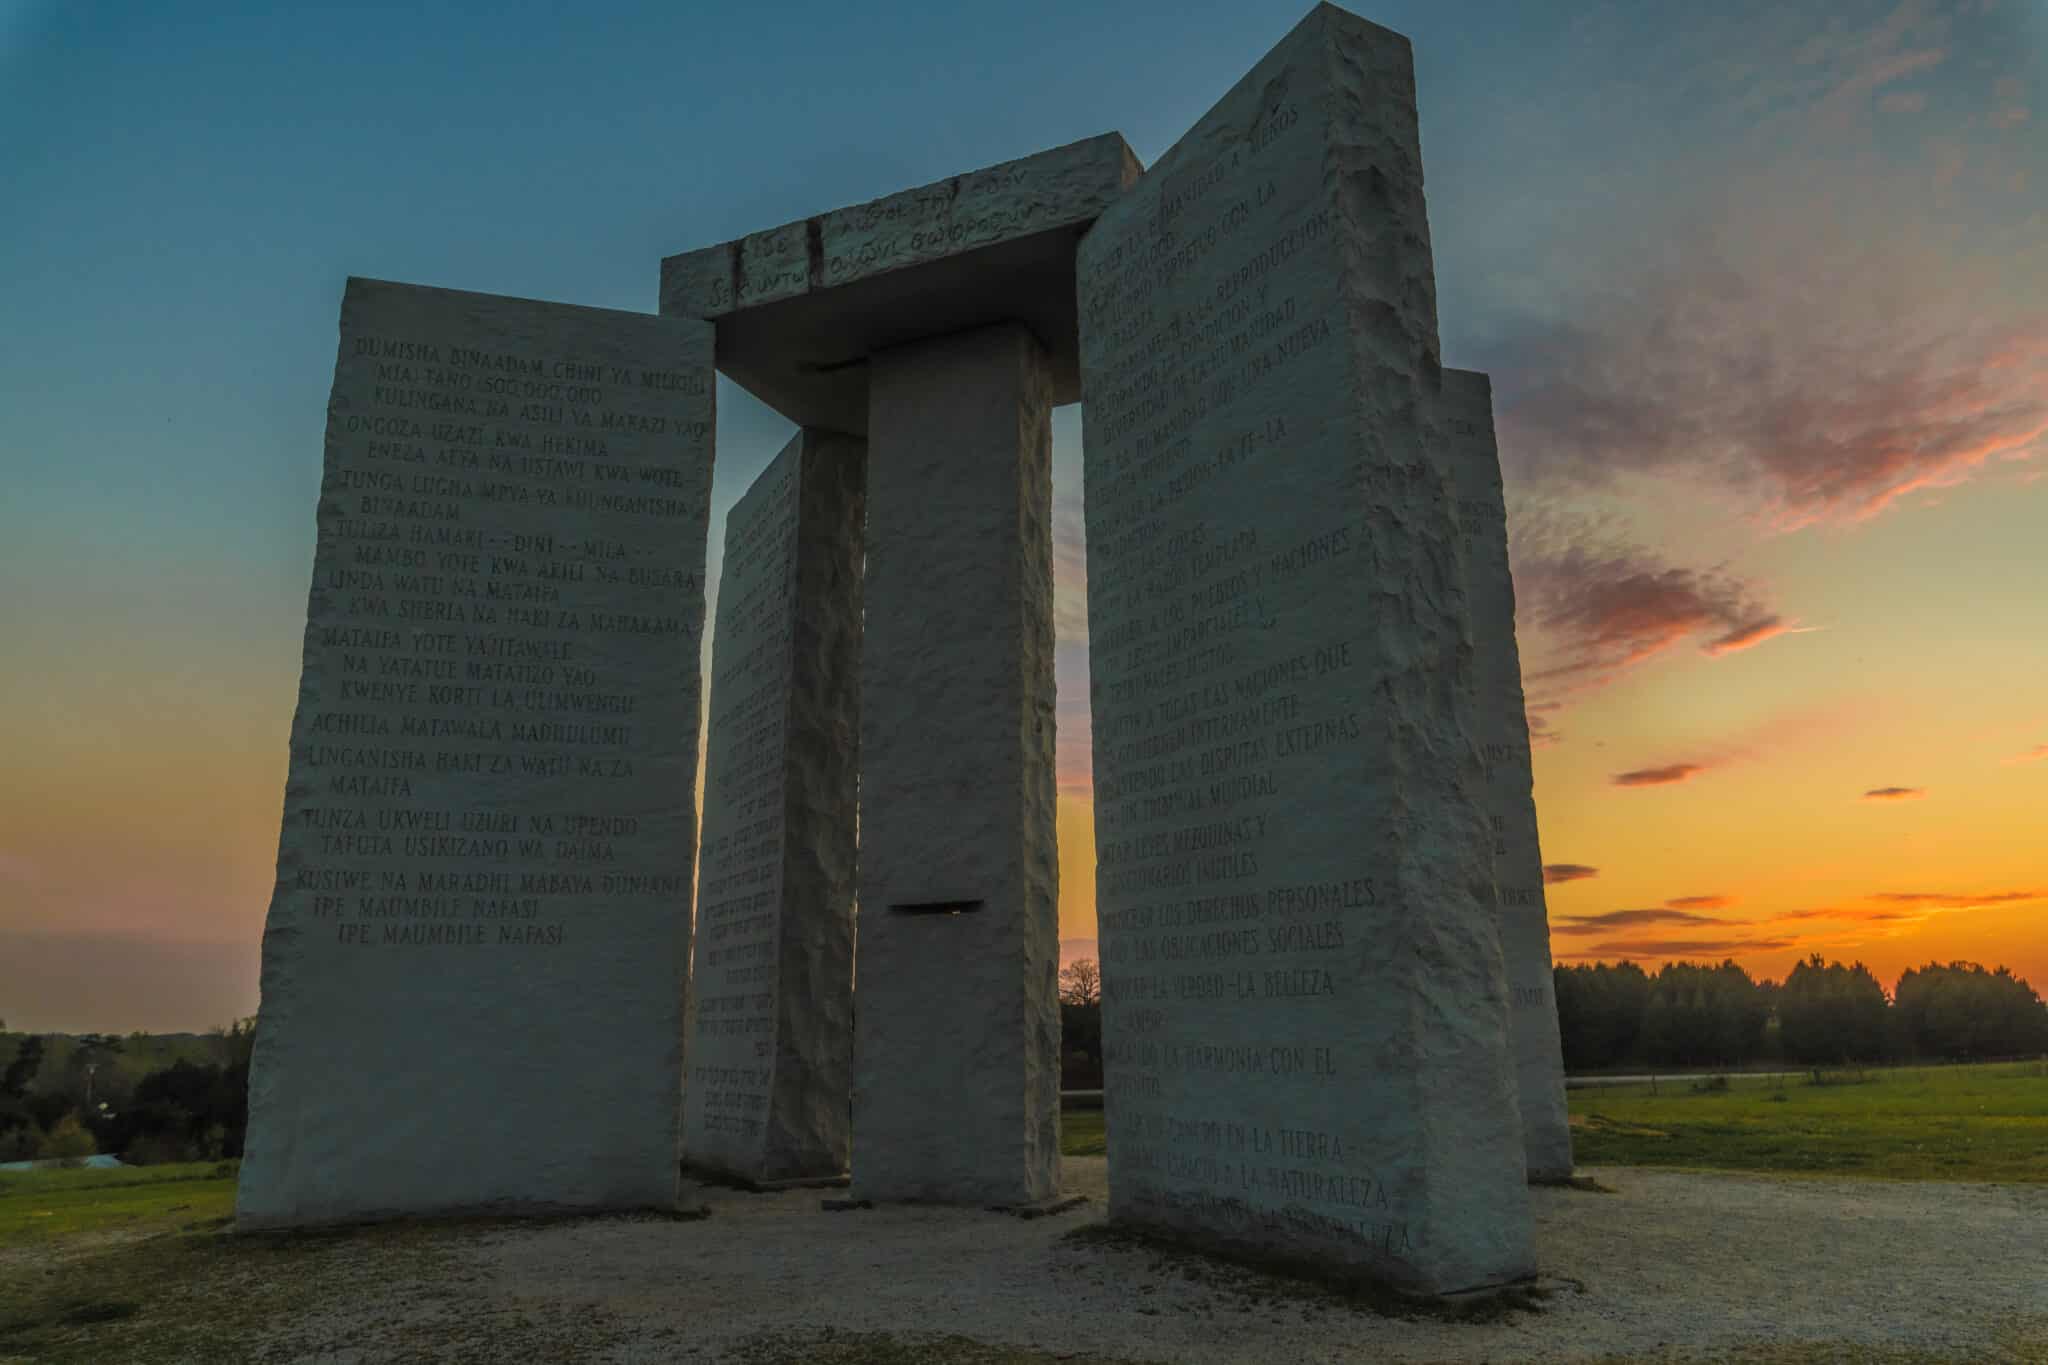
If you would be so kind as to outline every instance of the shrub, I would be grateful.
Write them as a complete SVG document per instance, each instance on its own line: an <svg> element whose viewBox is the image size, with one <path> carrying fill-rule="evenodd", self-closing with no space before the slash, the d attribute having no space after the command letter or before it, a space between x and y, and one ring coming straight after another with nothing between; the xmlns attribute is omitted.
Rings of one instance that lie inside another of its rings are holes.
<svg viewBox="0 0 2048 1365"><path fill-rule="evenodd" d="M80 1121L76 1113L68 1113L53 1126L43 1138L38 1154L43 1159L80 1160L97 1153L97 1146L91 1134Z"/></svg>
<svg viewBox="0 0 2048 1365"><path fill-rule="evenodd" d="M122 1160L135 1165L151 1165L180 1163L198 1159L190 1144L172 1135L159 1133L145 1135L132 1140L122 1153Z"/></svg>

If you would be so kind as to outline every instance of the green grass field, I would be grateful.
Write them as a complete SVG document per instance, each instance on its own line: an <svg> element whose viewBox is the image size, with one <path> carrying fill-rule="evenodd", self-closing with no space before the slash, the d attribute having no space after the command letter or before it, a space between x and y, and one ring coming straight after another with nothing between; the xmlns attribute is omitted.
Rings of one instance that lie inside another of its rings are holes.
<svg viewBox="0 0 2048 1365"><path fill-rule="evenodd" d="M86 1234L120 1231L144 1234L202 1226L219 1226L232 1216L236 1164L212 1162L105 1170L57 1170L0 1173L0 1249L30 1247Z"/></svg>
<svg viewBox="0 0 2048 1365"><path fill-rule="evenodd" d="M20 1360L67 1362L248 1359L259 1327L293 1320L319 1304L374 1296L393 1274L461 1296L461 1231L431 1222L295 1234L232 1235L233 1164L200 1164L125 1169L0 1173L0 1365ZM1733 1078L1725 1089L1682 1082L1571 1091L1577 1160L1584 1165L1641 1165L1894 1178L2048 1183L2048 1063L1872 1071L1862 1080L1813 1086L1805 1078ZM940 1353L848 1338L834 1362L1034 1362L1052 1357L962 1345ZM1101 1155L1105 1149L1103 1112L1089 1107L1063 1115L1063 1149L1070 1155ZM545 1323L511 1320L492 1327L507 1350L533 1340ZM595 1326L563 1320L561 1343L589 1346ZM1776 1363L1835 1357L1788 1352L1743 1358ZM784 1354L763 1346L762 1362L813 1358L810 1347ZM437 1328L422 1318L423 1345Z"/></svg>
<svg viewBox="0 0 2048 1365"><path fill-rule="evenodd" d="M1569 1092L1575 1158L1580 1165L1643 1165L1904 1179L2048 1183L2048 1061L1995 1065L1878 1069L1857 1073L1828 1073L1828 1084L1813 1084L1810 1075L1779 1078L1730 1077L1724 1090L1711 1083L1680 1082L1578 1089Z"/></svg>

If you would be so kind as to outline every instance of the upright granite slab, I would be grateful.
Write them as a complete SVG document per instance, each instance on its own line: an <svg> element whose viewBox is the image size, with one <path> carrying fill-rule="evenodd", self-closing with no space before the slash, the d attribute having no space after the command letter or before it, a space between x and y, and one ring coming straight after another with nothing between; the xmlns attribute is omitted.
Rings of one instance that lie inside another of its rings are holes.
<svg viewBox="0 0 2048 1365"><path fill-rule="evenodd" d="M683 987L689 943L704 565L714 423L711 327L646 315L352 279L344 295L277 879L263 940L262 1001L236 1214L245 1227L423 1213L672 1206L677 1188Z"/></svg>
<svg viewBox="0 0 2048 1365"><path fill-rule="evenodd" d="M714 639L693 983L695 1012L684 1104L684 1159L692 1166L761 1185L838 1177L848 1170L852 1072L853 972L865 462L864 442L805 430L793 438L728 515Z"/></svg>
<svg viewBox="0 0 2048 1365"><path fill-rule="evenodd" d="M661 312L718 321L718 368L761 400L801 425L867 436L868 356L926 338L1010 321L1023 324L1046 350L1054 402L1074 402L1080 392L1075 337L1074 250L1082 230L1139 175L1140 165L1123 139L1112 132L665 259L661 265Z"/></svg>
<svg viewBox="0 0 2048 1365"><path fill-rule="evenodd" d="M944 337L874 357L861 725L861 845L853 1192L859 1198L1017 1206L1057 1195L1059 1061L1057 875L1053 761L1055 696L1051 586L1049 375L1043 350L1027 330L1015 324Z"/></svg>
<svg viewBox="0 0 2048 1365"><path fill-rule="evenodd" d="M1490 382L1484 373L1446 369L1443 376L1441 417L1456 486L1473 619L1478 730L1486 774L1501 941L1511 994L1510 1022L1529 1179L1554 1181L1570 1177L1573 1164L1533 784L1530 739L1515 632L1515 599L1509 560L1504 490L1494 432Z"/></svg>
<svg viewBox="0 0 2048 1365"><path fill-rule="evenodd" d="M1530 1209L1508 1036L1508 993L1493 905L1469 605L1463 592L1454 492L1437 428L1438 340L1410 46L1401 36L1320 5L1097 222L1080 245L1084 450L1111 1217L1229 1245L1345 1265L1430 1294L1501 1284L1533 1273Z"/></svg>

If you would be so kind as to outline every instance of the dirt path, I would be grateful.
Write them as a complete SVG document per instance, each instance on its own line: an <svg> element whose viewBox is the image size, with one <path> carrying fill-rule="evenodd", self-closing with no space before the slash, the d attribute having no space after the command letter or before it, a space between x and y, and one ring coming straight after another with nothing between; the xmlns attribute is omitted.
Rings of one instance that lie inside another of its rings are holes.
<svg viewBox="0 0 2048 1365"><path fill-rule="evenodd" d="M823 1214L815 1190L761 1196L694 1186L689 1195L714 1211L702 1222L599 1218L461 1232L461 1295L381 1296L359 1316L327 1314L288 1336L353 1346L301 1359L377 1359L376 1338L393 1329L418 1344L418 1317L589 1324L593 1361L805 1360L822 1331L887 1333L909 1342L952 1335L1048 1353L1189 1362L1574 1360L1737 1351L1760 1344L1919 1349L1930 1359L2048 1359L2048 1187L1826 1181L1610 1168L1593 1172L1614 1194L1552 1189L1535 1191L1542 1270L1566 1285L1543 1310L1480 1325L1380 1318L1228 1267L1197 1273L1142 1249L1069 1240L1067 1233L1103 1218L1104 1161L1069 1158L1068 1186L1095 1196L1081 1211L1030 1222L974 1211L906 1207Z"/></svg>

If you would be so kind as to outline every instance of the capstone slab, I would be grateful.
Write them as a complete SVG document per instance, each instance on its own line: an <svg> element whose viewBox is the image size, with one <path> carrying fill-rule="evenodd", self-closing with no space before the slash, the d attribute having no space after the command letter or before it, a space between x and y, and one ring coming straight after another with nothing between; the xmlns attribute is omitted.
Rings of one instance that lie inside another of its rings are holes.
<svg viewBox="0 0 2048 1365"><path fill-rule="evenodd" d="M703 586L714 424L712 328L701 322L350 278L343 299L277 876L262 943L262 999L236 1217L249 1227L441 1212L672 1207L677 1193L683 990L691 919Z"/></svg>
<svg viewBox="0 0 2048 1365"><path fill-rule="evenodd" d="M688 1165L761 1186L829 1181L847 1172L852 1074L853 976L865 443L828 433L800 431L728 514L714 635L693 984L694 1018L684 1102L684 1158Z"/></svg>
<svg viewBox="0 0 2048 1365"><path fill-rule="evenodd" d="M1050 383L1044 352L1028 329L1012 323L917 344L875 356L867 531L866 627L862 664L859 942L852 1199L923 1200L979 1206L1035 1204L1058 1195L1059 1010L1050 503Z"/></svg>
<svg viewBox="0 0 2048 1365"><path fill-rule="evenodd" d="M1472 634L1451 481L1436 426L1440 367L1411 52L1403 37L1321 4L1095 223L1079 251L1096 828L1111 1218L1252 1250L1320 1257L1425 1293L1452 1293L1529 1277L1535 1269L1475 713Z"/></svg>
<svg viewBox="0 0 2048 1365"><path fill-rule="evenodd" d="M717 366L750 392L797 424L866 437L870 354L926 338L1014 320L1031 330L1047 353L1055 403L1078 398L1074 277L1074 244L1089 222L1137 177L1141 166L1123 139L1113 132L663 260L659 301L662 313L717 320Z"/></svg>
<svg viewBox="0 0 2048 1365"><path fill-rule="evenodd" d="M1446 368L1442 388L1442 425L1455 479L1473 617L1475 683L1482 758L1485 765L1501 940L1511 997L1510 1023L1529 1179L1558 1180L1571 1176L1573 1163L1533 783L1530 733L1521 680L1504 490L1494 430L1490 381L1485 374Z"/></svg>

